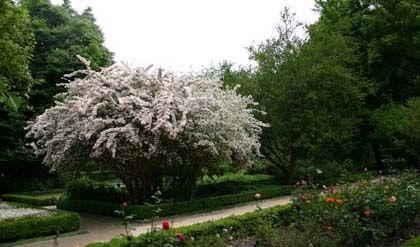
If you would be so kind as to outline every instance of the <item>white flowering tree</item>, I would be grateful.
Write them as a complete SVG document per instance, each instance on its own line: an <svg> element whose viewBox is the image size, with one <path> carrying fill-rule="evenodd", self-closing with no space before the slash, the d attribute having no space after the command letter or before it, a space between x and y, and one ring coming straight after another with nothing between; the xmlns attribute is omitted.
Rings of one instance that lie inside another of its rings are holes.
<svg viewBox="0 0 420 247"><path fill-rule="evenodd" d="M186 189L186 193L191 193L191 188L203 168L221 160L235 161L245 165L250 163L252 158L260 152L259 136L265 124L255 119L251 105L255 104L251 98L238 95L235 89L222 89L220 81L200 77L189 74L177 75L159 70L151 70L147 68L132 68L121 65L114 65L97 72L89 68L88 62L84 60L88 69L65 76L70 80L64 85L67 91L57 96L57 101L54 106L48 109L27 127L28 131L27 136L36 140L31 144L35 153L44 157L44 163L54 169L75 169L83 166L91 160L113 169L126 186L132 203L141 203L151 195L158 185L157 179L164 171L172 166L183 167L185 176L182 180L191 186Z"/></svg>

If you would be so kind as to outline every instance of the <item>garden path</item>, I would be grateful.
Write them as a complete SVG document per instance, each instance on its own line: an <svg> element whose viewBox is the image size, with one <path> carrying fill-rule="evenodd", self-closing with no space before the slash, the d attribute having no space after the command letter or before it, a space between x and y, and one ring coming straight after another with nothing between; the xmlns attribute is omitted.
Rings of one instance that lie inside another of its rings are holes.
<svg viewBox="0 0 420 247"><path fill-rule="evenodd" d="M59 238L59 247L73 247L77 246L81 247L93 242L99 242L108 241L124 232L123 228L118 218L84 214L81 214L81 225L80 230L87 233L83 234ZM257 204L262 208L268 208L289 203L292 198L288 196L269 199L237 205L230 208L226 208L214 211L190 215L182 215L166 217L173 222L173 227L179 227L212 220L218 220L233 215L241 215L256 210ZM150 224L142 223L132 226L136 229L131 232L136 236L148 232L150 228ZM52 247L54 240L47 240L43 241L30 243L20 246L29 247Z"/></svg>

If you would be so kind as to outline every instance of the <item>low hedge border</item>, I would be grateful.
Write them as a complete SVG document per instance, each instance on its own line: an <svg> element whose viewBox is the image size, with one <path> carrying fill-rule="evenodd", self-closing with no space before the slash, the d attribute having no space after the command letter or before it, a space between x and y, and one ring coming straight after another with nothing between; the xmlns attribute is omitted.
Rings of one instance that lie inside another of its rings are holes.
<svg viewBox="0 0 420 247"><path fill-rule="evenodd" d="M15 219L9 219L0 221L0 243L5 242L10 242L15 241L20 239L40 237L41 236L54 235L58 231L62 233L73 231L78 229L80 225L80 221L78 213L55 211L52 215L36 217L38 216L27 217Z"/></svg>
<svg viewBox="0 0 420 247"><path fill-rule="evenodd" d="M404 243L403 243L402 247L420 247L420 236L414 238L410 240L409 240Z"/></svg>
<svg viewBox="0 0 420 247"><path fill-rule="evenodd" d="M64 191L60 190L62 191L53 191L50 192L48 191L43 194L40 191L39 194L22 193L10 194L4 194L0 197L5 201L6 201L22 203L39 206L44 206L55 205L58 201L60 196L60 192L62 193Z"/></svg>
<svg viewBox="0 0 420 247"><path fill-rule="evenodd" d="M165 216L188 213L203 211L207 211L216 209L231 205L253 201L256 193L261 193L261 199L267 199L279 196L290 195L293 188L292 186L272 186L264 186L255 191L248 191L235 194L226 195L211 197L197 199L189 201L164 204L160 204L161 211L160 216ZM71 211L84 212L103 215L115 216L115 210L121 209L121 204L109 203L101 201L85 200L76 200L68 198L63 198L58 203L57 208ZM153 217L153 212L151 207L143 205L133 205L126 208L126 214L135 216L138 219L148 219Z"/></svg>
<svg viewBox="0 0 420 247"><path fill-rule="evenodd" d="M269 221L275 225L286 225L290 223L290 215L292 212L291 204L287 204L244 214L239 216L231 216L220 220L203 222L183 227L175 228L156 234L147 233L131 239L124 237L118 237L106 243L93 243L86 246L87 247L123 247L128 246L143 247L147 246L152 242L161 238L163 233L166 236L175 236L175 233L179 232L188 237L192 237L196 238L208 236L223 232L224 230L228 229L232 232L240 232L243 234L255 234L255 230L260 226L261 220L265 221Z"/></svg>

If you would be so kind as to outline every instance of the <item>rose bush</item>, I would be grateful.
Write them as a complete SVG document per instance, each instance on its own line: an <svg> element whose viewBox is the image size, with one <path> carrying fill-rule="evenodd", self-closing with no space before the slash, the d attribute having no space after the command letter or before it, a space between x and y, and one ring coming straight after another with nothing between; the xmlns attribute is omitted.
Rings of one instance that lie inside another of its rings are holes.
<svg viewBox="0 0 420 247"><path fill-rule="evenodd" d="M328 190L321 192L300 191L294 200L295 223L298 229L307 229L309 225L314 225L320 229L324 229L325 241L330 241L329 239L333 238L337 240L340 246L362 246L371 245L376 241L397 233L405 225L410 224L420 214L420 180L417 174L413 175L403 175L398 177L394 177L378 183L362 181L357 184L348 185L336 189L332 192ZM305 200L302 200L303 193Z"/></svg>

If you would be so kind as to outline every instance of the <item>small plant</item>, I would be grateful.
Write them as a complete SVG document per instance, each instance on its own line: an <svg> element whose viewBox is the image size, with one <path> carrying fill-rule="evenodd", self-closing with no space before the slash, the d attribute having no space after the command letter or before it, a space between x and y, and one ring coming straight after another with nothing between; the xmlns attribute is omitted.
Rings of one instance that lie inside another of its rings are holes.
<svg viewBox="0 0 420 247"><path fill-rule="evenodd" d="M120 210L116 210L115 213L121 217L122 224L124 227L125 232L125 236L128 238L130 238L132 237L130 225L130 220L131 220L135 217L132 215L127 215L126 210L129 204L128 201L125 201L121 203L121 208Z"/></svg>
<svg viewBox="0 0 420 247"><path fill-rule="evenodd" d="M160 207L161 200L160 196L162 195L161 191L157 190L154 195L151 196L151 198L153 202L151 203L145 203L145 205L149 207L153 213L152 217L149 219L151 222L151 232L153 232L157 230L155 226L155 222L159 220L159 216L162 210Z"/></svg>

